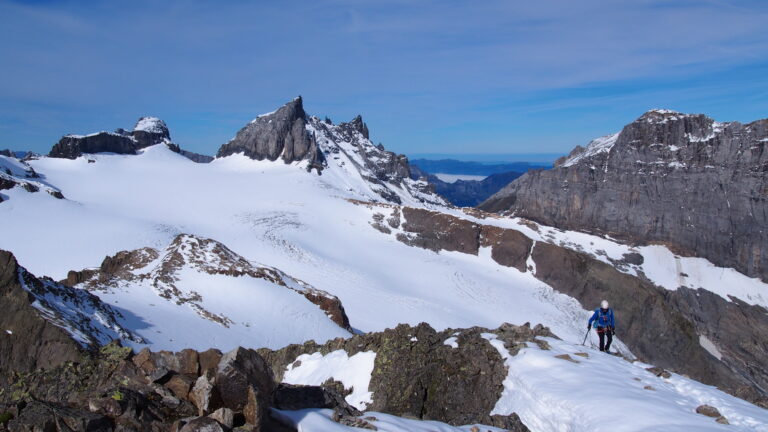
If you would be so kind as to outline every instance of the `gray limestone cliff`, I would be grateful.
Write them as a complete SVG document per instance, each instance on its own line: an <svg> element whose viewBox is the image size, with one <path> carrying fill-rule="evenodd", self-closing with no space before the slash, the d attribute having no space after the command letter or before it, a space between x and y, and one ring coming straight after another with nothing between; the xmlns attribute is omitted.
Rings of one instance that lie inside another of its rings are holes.
<svg viewBox="0 0 768 432"><path fill-rule="evenodd" d="M577 147L569 156L558 161L552 170L530 172L517 179L480 205L483 210L512 214L556 227L609 235L637 243L663 243L681 254L704 257L719 266L732 267L745 274L768 282L768 120L759 120L748 124L717 122L703 115L693 115L664 110L651 110L625 127L620 133L594 140L585 148Z"/></svg>
<svg viewBox="0 0 768 432"><path fill-rule="evenodd" d="M259 116L240 130L235 137L219 149L216 157L223 157L238 153L242 153L249 158L260 160L266 159L274 161L279 158L288 163L307 159L310 163L308 169L316 168L318 172L322 170L323 154L318 149L315 138L306 130L307 116L304 110L301 97L298 97L274 112Z"/></svg>

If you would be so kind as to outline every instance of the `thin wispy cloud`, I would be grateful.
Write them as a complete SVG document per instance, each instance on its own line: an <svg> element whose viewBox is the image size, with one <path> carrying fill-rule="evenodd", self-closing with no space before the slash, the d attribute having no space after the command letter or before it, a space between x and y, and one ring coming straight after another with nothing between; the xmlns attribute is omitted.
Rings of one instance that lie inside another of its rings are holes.
<svg viewBox="0 0 768 432"><path fill-rule="evenodd" d="M519 153L533 142L541 149L561 153L602 132L614 130L651 107L667 106L745 121L767 116L766 82L757 74L768 66L768 5L761 1L574 1L521 2L499 1L288 1L275 2L215 1L127 2L0 2L0 54L3 78L0 82L0 146L45 151L61 134L131 126L140 115L151 114L166 118L175 139L190 149L211 153L250 118L302 93L309 112L344 120L362 112L371 129L373 138L400 152L477 152L479 144L487 153Z"/></svg>

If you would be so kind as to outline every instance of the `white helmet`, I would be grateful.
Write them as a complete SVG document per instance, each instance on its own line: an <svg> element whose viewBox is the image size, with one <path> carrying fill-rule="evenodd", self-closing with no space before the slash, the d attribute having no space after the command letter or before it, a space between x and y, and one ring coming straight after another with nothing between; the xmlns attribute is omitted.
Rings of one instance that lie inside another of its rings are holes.
<svg viewBox="0 0 768 432"><path fill-rule="evenodd" d="M601 304L601 308L603 309L607 309L609 308L609 304L607 300L602 300Z"/></svg>

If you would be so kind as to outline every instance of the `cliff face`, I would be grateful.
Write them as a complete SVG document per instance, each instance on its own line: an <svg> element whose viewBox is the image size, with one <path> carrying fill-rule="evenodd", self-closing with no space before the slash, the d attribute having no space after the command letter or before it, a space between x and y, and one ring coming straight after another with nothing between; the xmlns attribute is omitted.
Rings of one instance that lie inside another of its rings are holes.
<svg viewBox="0 0 768 432"><path fill-rule="evenodd" d="M129 132L121 128L113 132L102 132L86 135L67 135L61 138L59 142L53 146L48 157L75 159L85 153L94 153L107 152L121 154L136 154L138 150L157 144L165 143L175 151L180 152L179 147L171 142L170 133L165 123L161 119L154 117L141 117L137 122L133 131Z"/></svg>
<svg viewBox="0 0 768 432"><path fill-rule="evenodd" d="M509 213L561 228L611 235L638 243L661 242L681 252L706 258L719 266L735 268L745 274L768 281L768 154L765 150L768 139L768 120L760 120L745 125L737 122L719 123L703 115L692 115L663 110L654 110L646 113L617 134L593 140L586 148L577 147L569 156L558 161L553 170L528 172L479 205L483 210Z"/></svg>
<svg viewBox="0 0 768 432"><path fill-rule="evenodd" d="M298 161L306 159L310 161L310 168L322 169L322 152L319 152L314 136L310 135L306 130L307 116L303 108L302 98L298 97L274 112L259 116L241 129L233 139L219 149L216 157L222 157L241 152L248 157L259 160L267 159L273 161L281 158L287 163Z"/></svg>

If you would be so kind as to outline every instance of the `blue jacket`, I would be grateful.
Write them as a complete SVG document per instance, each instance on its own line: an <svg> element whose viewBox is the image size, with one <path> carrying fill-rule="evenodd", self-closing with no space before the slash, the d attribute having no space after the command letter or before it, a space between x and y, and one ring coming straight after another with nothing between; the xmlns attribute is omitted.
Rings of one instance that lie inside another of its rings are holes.
<svg viewBox="0 0 768 432"><path fill-rule="evenodd" d="M588 325L593 327L593 320L594 322L594 327L604 327L615 328L615 322L613 310L609 307L604 313L601 308L597 308L590 319Z"/></svg>

